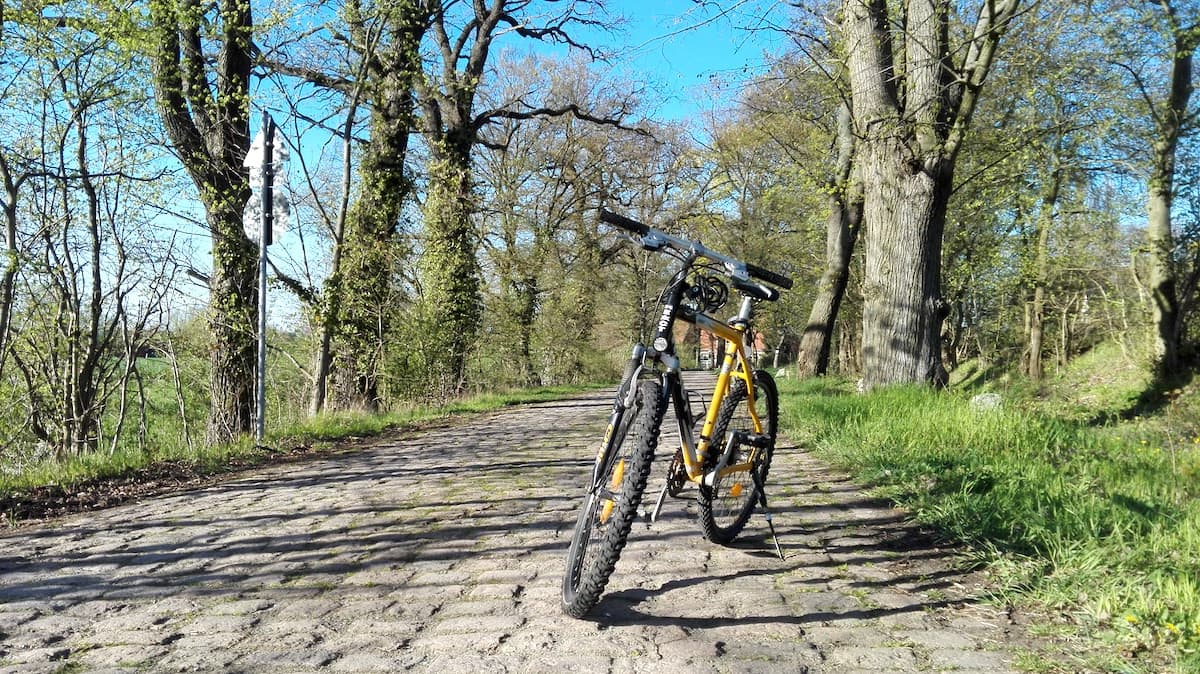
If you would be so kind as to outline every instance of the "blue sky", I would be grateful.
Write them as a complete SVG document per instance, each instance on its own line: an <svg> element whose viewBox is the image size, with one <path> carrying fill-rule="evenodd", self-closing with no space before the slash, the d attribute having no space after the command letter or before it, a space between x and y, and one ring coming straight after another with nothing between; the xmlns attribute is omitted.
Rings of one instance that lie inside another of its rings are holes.
<svg viewBox="0 0 1200 674"><path fill-rule="evenodd" d="M585 37L590 43L601 44L613 50L610 62L614 68L638 76L662 92L662 103L655 117L664 120L680 120L693 113L721 107L725 96L735 97L739 83L764 71L764 54L782 52L787 46L786 36L770 27L786 23L788 8L777 0L721 0L717 2L698 2L694 0L610 0L605 4L611 15L623 17L624 23L611 33Z"/></svg>

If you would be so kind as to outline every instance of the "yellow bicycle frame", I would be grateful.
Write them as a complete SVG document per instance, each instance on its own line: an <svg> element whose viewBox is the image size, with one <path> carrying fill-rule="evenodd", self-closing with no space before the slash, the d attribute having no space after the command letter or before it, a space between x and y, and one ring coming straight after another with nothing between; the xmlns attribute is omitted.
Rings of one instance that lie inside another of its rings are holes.
<svg viewBox="0 0 1200 674"><path fill-rule="evenodd" d="M697 446L693 449L688 441L687 434L683 434L683 458L689 480L698 483L704 478L703 460L714 445L719 446L720 439L711 437L715 427L721 403L729 391L732 378L737 377L743 380L746 385L748 411L752 421L755 433L762 433L764 429L757 413L752 371L745 353L744 341L746 330L745 323L726 324L699 312L685 319L725 340L726 344L725 357L720 370ZM750 470L758 450L757 448L752 451L748 461L728 466L721 471L720 477L736 472Z"/></svg>

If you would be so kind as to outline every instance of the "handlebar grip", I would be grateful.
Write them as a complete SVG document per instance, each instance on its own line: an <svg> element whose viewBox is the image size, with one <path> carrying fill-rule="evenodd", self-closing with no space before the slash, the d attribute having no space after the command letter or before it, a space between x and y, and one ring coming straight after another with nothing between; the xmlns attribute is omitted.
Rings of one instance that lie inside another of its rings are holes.
<svg viewBox="0 0 1200 674"><path fill-rule="evenodd" d="M650 227L646 225L602 208L600 210L600 220L619 227L643 237L649 232Z"/></svg>
<svg viewBox="0 0 1200 674"><path fill-rule="evenodd" d="M736 289L743 293L760 300L773 302L779 299L780 295L779 291L764 285L750 281L743 281L733 277L730 284Z"/></svg>
<svg viewBox="0 0 1200 674"><path fill-rule="evenodd" d="M748 274L757 278L779 286L785 289L791 289L793 286L793 280L787 277L755 265L751 263L746 263L746 269Z"/></svg>

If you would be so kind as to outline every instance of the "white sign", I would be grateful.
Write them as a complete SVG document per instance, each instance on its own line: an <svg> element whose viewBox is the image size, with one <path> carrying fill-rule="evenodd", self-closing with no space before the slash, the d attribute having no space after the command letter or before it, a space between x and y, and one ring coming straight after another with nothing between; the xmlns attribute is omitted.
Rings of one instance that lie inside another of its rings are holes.
<svg viewBox="0 0 1200 674"><path fill-rule="evenodd" d="M273 241L277 241L286 232L290 222L291 203L286 191L280 189L277 182L272 197L272 233ZM259 241L262 219L261 196L256 189L254 193L247 203L243 213L244 232L251 241Z"/></svg>
<svg viewBox="0 0 1200 674"><path fill-rule="evenodd" d="M258 241L261 232L262 214L262 198L261 191L264 181L264 169L267 141L264 129L260 129L247 153L243 166L249 169L249 181L253 192L243 212L243 222L245 234L253 241ZM277 240L287 229L289 223L291 206L286 188L286 163L290 156L285 142L281 138L276 126L272 135L271 151L272 203L272 240Z"/></svg>
<svg viewBox="0 0 1200 674"><path fill-rule="evenodd" d="M266 140L264 131L260 130L255 136L244 160L243 166L250 169L249 174L251 187L256 189L262 186ZM272 152L272 175L278 180L286 176L286 164L290 156L286 143L281 140L277 127L273 135Z"/></svg>

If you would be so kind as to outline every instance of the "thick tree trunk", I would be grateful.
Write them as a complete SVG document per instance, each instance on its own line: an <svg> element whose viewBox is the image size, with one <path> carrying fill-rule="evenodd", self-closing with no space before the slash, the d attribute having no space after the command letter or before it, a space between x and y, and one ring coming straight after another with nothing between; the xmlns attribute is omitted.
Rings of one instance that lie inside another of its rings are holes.
<svg viewBox="0 0 1200 674"><path fill-rule="evenodd" d="M391 332L397 272L407 255L398 238L401 209L411 191L411 186L404 174L411 104L402 115L373 113L372 139L360 169L360 195L347 218L341 261L336 283L329 289L336 298L336 306L330 309L336 313L333 365L334 399L338 408L377 411L380 407L379 375L384 347ZM395 91L395 95L411 98L408 91Z"/></svg>
<svg viewBox="0 0 1200 674"><path fill-rule="evenodd" d="M256 360L257 304L257 256L254 245L244 236L241 210L214 204L209 207L208 223L212 231L213 251L213 272L210 278L211 300L209 314L209 325L213 341L210 354L210 387L211 405L206 432L206 442L210 445L225 443L251 430L254 407L254 374Z"/></svg>
<svg viewBox="0 0 1200 674"><path fill-rule="evenodd" d="M825 269L818 283L818 290L800 343L796 373L801 377L823 376L828 369L834 327L849 278L849 268L862 220L863 200L860 183L851 181L854 147L851 113L849 107L844 105L838 115L838 143L839 149L835 172L829 182L831 211L827 221Z"/></svg>
<svg viewBox="0 0 1200 674"><path fill-rule="evenodd" d="M155 0L148 4L153 26L153 68L155 95L165 130L197 188L205 208L212 241L212 272L210 276L209 324L212 332L210 409L206 437L209 445L226 443L251 429L257 312L256 282L257 252L242 231L242 210L250 195L248 174L242 163L249 147L249 88L253 24L249 2L219 2L212 25L193 0ZM219 49L215 60L201 49L201 30L213 30Z"/></svg>
<svg viewBox="0 0 1200 674"><path fill-rule="evenodd" d="M865 189L864 217L866 225L863 337L864 383L868 389L893 383L924 382L940 385L946 383L946 373L941 360L941 325L947 313L941 295L940 262L946 205L950 195L952 168L941 162L931 171L913 170L907 147L880 137L864 149L863 177Z"/></svg>
<svg viewBox="0 0 1200 674"><path fill-rule="evenodd" d="M1169 376L1179 367L1180 318L1175 283L1175 276L1171 258L1174 246L1174 240L1171 228L1171 179L1160 175L1151 178L1148 200L1148 223L1147 230L1148 252L1148 290L1151 296L1151 309L1154 328L1153 339L1153 355L1155 367L1160 376Z"/></svg>
<svg viewBox="0 0 1200 674"><path fill-rule="evenodd" d="M419 45L427 25L425 14L414 0L404 0L391 7L387 17L393 41L385 53L364 55L370 60L368 94L371 110L371 137L359 167L360 193L345 221L339 270L328 289L332 306L327 309L335 315L332 365L336 404L339 408L378 411L382 403L379 380L385 346L392 335L398 272L407 262L412 248L400 239L401 210L412 194L412 184L404 173L410 134L414 124L414 84L421 72Z"/></svg>
<svg viewBox="0 0 1200 674"><path fill-rule="evenodd" d="M449 396L461 392L465 386L467 355L474 342L481 320L480 276L476 255L477 236L471 218L470 138L451 138L438 141L429 169L429 186L424 209L425 236L420 268L423 294L421 312L423 328L428 340L424 355L435 396Z"/></svg>

